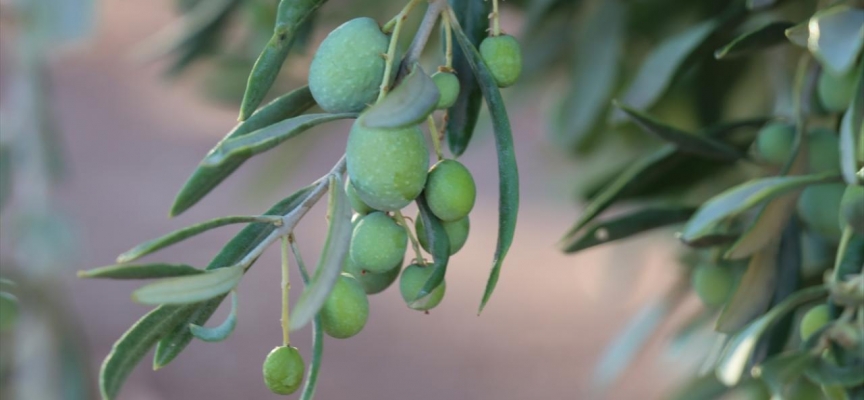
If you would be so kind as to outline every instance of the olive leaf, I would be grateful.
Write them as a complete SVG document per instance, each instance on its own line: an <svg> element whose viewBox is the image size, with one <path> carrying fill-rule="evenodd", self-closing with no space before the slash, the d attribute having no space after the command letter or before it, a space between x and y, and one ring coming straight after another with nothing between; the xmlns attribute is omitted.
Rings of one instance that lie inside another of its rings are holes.
<svg viewBox="0 0 864 400"><path fill-rule="evenodd" d="M231 291L231 307L230 312L226 319L217 327L210 328L195 324L189 324L190 333L197 339L207 342L217 342L225 340L235 329L237 321L238 297L236 291Z"/></svg>
<svg viewBox="0 0 864 400"><path fill-rule="evenodd" d="M182 264L153 263L151 264L141 264L135 265L125 264L106 266L78 272L77 277L82 278L130 279L145 279L177 277L202 274L205 271L188 265Z"/></svg>
<svg viewBox="0 0 864 400"><path fill-rule="evenodd" d="M668 38L657 46L646 58L642 64L636 76L621 96L620 101L638 109L648 109L660 98L675 78L679 75L686 60L704 44L708 38L721 24L716 20L707 20L691 27L686 30ZM625 115L622 111L612 112L612 122L621 122Z"/></svg>
<svg viewBox="0 0 864 400"><path fill-rule="evenodd" d="M417 302L424 298L441 284L444 280L450 255L450 242L446 232L442 223L432 212L427 203L425 197L421 195L416 201L420 212L420 216L425 233L426 238L428 238L428 246L433 257L433 266L434 270L417 294L409 306L412 306Z"/></svg>
<svg viewBox="0 0 864 400"><path fill-rule="evenodd" d="M716 331L726 333L732 333L737 331L757 317L765 312L769 307L774 294L773 289L777 281L778 271L777 262L779 243L776 239L771 243L765 246L749 260L747 269L734 292L723 309L716 323Z"/></svg>
<svg viewBox="0 0 864 400"><path fill-rule="evenodd" d="M117 263L124 263L129 262L167 247L189 238L207 231L213 229L231 224L242 223L260 222L269 223L277 223L281 222L281 217L277 216L228 216L214 219L178 230L158 238L143 243L121 254L117 259Z"/></svg>
<svg viewBox="0 0 864 400"><path fill-rule="evenodd" d="M845 74L853 68L856 59L864 46L864 10L845 4L841 4L819 11L810 19L808 24L809 34L807 46L810 51L832 74L840 76Z"/></svg>
<svg viewBox="0 0 864 400"><path fill-rule="evenodd" d="M466 57L469 64L479 84L491 116L497 152L499 176L499 224L497 244L492 268L480 307L480 312L484 308L494 290L498 280L502 263L512 243L514 237L519 204L519 179L511 128L504 102L496 83L479 53L461 27L454 14L452 24L455 36Z"/></svg>
<svg viewBox="0 0 864 400"><path fill-rule="evenodd" d="M346 113L334 114L323 113L319 114L306 114L284 120L237 138L229 139L219 143L216 148L209 153L202 162L202 166L206 167L221 168L226 165L230 165L233 159L248 158L274 148L285 141L298 135L318 125L340 119L354 118L358 115L354 113Z"/></svg>
<svg viewBox="0 0 864 400"><path fill-rule="evenodd" d="M794 351L790 351L775 356L754 369L754 374L756 375L767 384L773 393L781 398L786 395L786 387L791 383L801 378L804 372L816 359L811 354Z"/></svg>
<svg viewBox="0 0 864 400"><path fill-rule="evenodd" d="M585 16L585 23L580 29L573 57L574 61L570 74L570 89L560 104L559 127L555 130L561 134L560 141L568 147L577 146L581 147L588 134L597 123L599 118L608 107L608 103L614 89L619 72L619 65L623 51L626 30L625 25L626 9L619 0L608 0L600 3L591 15Z"/></svg>
<svg viewBox="0 0 864 400"><path fill-rule="evenodd" d="M795 25L787 21L772 21L766 23L761 26L743 34L737 37L727 44L715 51L714 56L717 59L731 58L766 49L786 41L785 31Z"/></svg>
<svg viewBox="0 0 864 400"><path fill-rule="evenodd" d="M276 78L293 44L295 36L304 23L326 0L280 0L273 35L257 59L250 73L245 92L241 103L239 120L243 121L249 118L258 107L266 95Z"/></svg>
<svg viewBox="0 0 864 400"><path fill-rule="evenodd" d="M311 282L304 290L291 313L290 324L290 330L300 329L312 320L324 304L332 289L338 280L349 249L353 227L351 220L351 209L344 189L344 184L339 176L331 176L329 184L329 201L328 206L329 226L326 241Z"/></svg>
<svg viewBox="0 0 864 400"><path fill-rule="evenodd" d="M446 129L448 144L451 152L457 157L463 154L471 140L477 121L483 97L479 82L472 71L467 52L459 46L453 46L453 68L460 84L460 90L454 105L447 110L447 120ZM450 5L456 16L454 25L459 24L460 28L464 28L463 33L474 47L477 47L486 36L489 25L490 2L469 0L449 0Z"/></svg>
<svg viewBox="0 0 864 400"><path fill-rule="evenodd" d="M669 398L669 400L715 400L728 391L728 388L722 383L712 374L708 374L696 378L681 388L675 391Z"/></svg>
<svg viewBox="0 0 864 400"><path fill-rule="evenodd" d="M746 370L749 361L755 348L761 337L773 324L800 305L819 299L827 295L827 290L822 285L801 290L795 293L756 320L747 325L743 330L731 337L724 350L715 372L719 380L728 386L734 386L740 382Z"/></svg>
<svg viewBox="0 0 864 400"><path fill-rule="evenodd" d="M771 7L776 6L784 2L786 0L747 0L746 5L748 9L753 10L757 10L766 9Z"/></svg>
<svg viewBox="0 0 864 400"><path fill-rule="evenodd" d="M687 243L713 230L718 222L735 217L761 203L791 191L800 189L807 185L830 182L837 179L836 175L828 173L815 175L770 177L752 180L732 188L714 197L702 205L696 213L685 226L680 235L681 240Z"/></svg>
<svg viewBox="0 0 864 400"><path fill-rule="evenodd" d="M204 325L218 308L225 296L223 295L196 305L184 321L168 328L170 330L158 343L153 360L153 369L160 369L169 363L180 354L191 341L193 337L188 327L191 324ZM206 269L214 269L232 265L240 261L272 233L277 227L271 223L251 223L230 240L208 265ZM265 215L285 215L297 208L311 191L313 187L306 187L279 202L267 211Z"/></svg>
<svg viewBox="0 0 864 400"><path fill-rule="evenodd" d="M797 193L790 193L771 200L765 205L757 216L754 222L735 242L724 254L724 258L731 259L741 259L749 256L765 246L774 238L778 236L787 222L789 217L793 212L798 198Z"/></svg>
<svg viewBox="0 0 864 400"><path fill-rule="evenodd" d="M678 223L684 222L689 219L696 209L692 207L682 206L659 206L657 207L646 207L606 221L602 221L594 224L580 234L568 238L564 248L565 253L574 253L595 246L626 238L654 229Z"/></svg>
<svg viewBox="0 0 864 400"><path fill-rule="evenodd" d="M368 128L396 129L418 124L427 118L436 108L440 95L436 83L423 70L419 64L415 64L408 75L389 93L385 96L383 100L377 103L364 112L360 119L360 123Z"/></svg>
<svg viewBox="0 0 864 400"><path fill-rule="evenodd" d="M206 271L201 274L164 279L144 286L132 292L132 299L138 303L155 305L162 304L185 304L199 302L213 298L226 293L235 288L242 278L244 271L244 265L235 265L235 266L220 268Z"/></svg>
<svg viewBox="0 0 864 400"><path fill-rule="evenodd" d="M210 152L215 152L223 142L246 135L283 120L297 116L314 106L315 102L308 88L304 86L272 101L254 113L249 119L240 123L221 140ZM195 204L232 173L250 157L246 156L232 156L222 162L219 167L211 167L199 166L193 173L176 196L170 212L171 217L180 214Z"/></svg>
<svg viewBox="0 0 864 400"><path fill-rule="evenodd" d="M784 34L791 43L795 45L803 48L807 48L808 44L809 36L809 21L805 21L795 25L785 30Z"/></svg>
<svg viewBox="0 0 864 400"><path fill-rule="evenodd" d="M743 153L731 146L718 140L685 132L660 122L648 115L618 102L613 100L614 105L646 132L673 144L683 152L723 161L733 161L744 157Z"/></svg>
<svg viewBox="0 0 864 400"><path fill-rule="evenodd" d="M202 40L213 36L222 29L226 19L241 2L237 0L216 0L212 1L203 1L196 4L187 11L180 20L164 28L140 45L136 57L145 61L158 59L173 53L180 52L185 49L190 50L197 49L207 40Z"/></svg>
<svg viewBox="0 0 864 400"><path fill-rule="evenodd" d="M864 370L864 359L856 358L851 362L851 365L837 365L828 360L818 358L811 363L805 371L805 375L810 379L820 385L835 385L847 388L855 387L864 384L864 374L860 371Z"/></svg>
<svg viewBox="0 0 864 400"><path fill-rule="evenodd" d="M860 184L862 183L856 175L857 163L855 152L857 135L858 146L864 149L864 62L858 67L856 83L854 83L855 87L851 101L841 120L839 140L839 148L841 172L846 183L850 185Z"/></svg>

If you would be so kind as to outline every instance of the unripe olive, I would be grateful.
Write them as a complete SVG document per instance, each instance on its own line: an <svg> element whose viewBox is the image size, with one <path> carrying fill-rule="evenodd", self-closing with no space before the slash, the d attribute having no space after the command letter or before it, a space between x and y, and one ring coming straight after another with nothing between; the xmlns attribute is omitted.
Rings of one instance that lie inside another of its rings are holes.
<svg viewBox="0 0 864 400"><path fill-rule="evenodd" d="M498 86L502 88L510 86L516 82L521 73L522 65L522 58L520 45L516 39L509 35L486 37L480 44L480 53L483 60L487 66Z"/></svg>
<svg viewBox="0 0 864 400"><path fill-rule="evenodd" d="M424 195L432 212L440 219L447 222L459 220L467 216L473 207L476 199L476 186L470 171L458 161L447 159L439 162L430 169Z"/></svg>
<svg viewBox="0 0 864 400"><path fill-rule="evenodd" d="M854 70L844 75L835 75L824 69L817 80L817 96L822 107L825 111L832 112L842 112L848 107L854 94L855 86L855 75Z"/></svg>
<svg viewBox="0 0 864 400"><path fill-rule="evenodd" d="M841 224L847 224L859 234L864 234L864 186L856 185L848 185L845 190L840 205L840 210Z"/></svg>
<svg viewBox="0 0 864 400"><path fill-rule="evenodd" d="M346 179L345 185L345 189L346 195L353 210L359 214L364 215L374 211L371 207L366 204L358 195L355 187L351 184L350 179Z"/></svg>
<svg viewBox="0 0 864 400"><path fill-rule="evenodd" d="M405 268L401 275L400 282L400 291L402 296L408 307L416 310L425 311L429 310L437 306L442 300L446 290L446 282L444 281L427 295L416 301L414 301L418 294L434 271L434 267L412 264Z"/></svg>
<svg viewBox="0 0 864 400"><path fill-rule="evenodd" d="M374 294L382 292L392 284L399 275L401 268L401 262L397 264L389 270L384 272L378 273L371 272L358 267L348 256L346 260L343 270L351 275L358 280L367 294Z"/></svg>
<svg viewBox="0 0 864 400"><path fill-rule="evenodd" d="M374 101L380 89L385 67L385 60L381 55L386 53L389 45L389 37L383 33L375 20L365 17L349 20L328 34L319 47L311 62L309 76L309 88L315 100L322 109L331 113L358 112Z"/></svg>
<svg viewBox="0 0 864 400"><path fill-rule="evenodd" d="M437 87L440 94L439 100L436 109L444 109L449 108L454 105L459 94L460 88L460 84L458 78L453 73L445 72L438 72L432 75L432 78Z"/></svg>
<svg viewBox="0 0 864 400"><path fill-rule="evenodd" d="M346 152L348 175L359 197L372 208L384 211L396 211L410 204L422 191L426 182L429 165L429 149L421 131L417 126L392 130L365 128L360 122L355 122L349 135Z"/></svg>
<svg viewBox="0 0 864 400"><path fill-rule="evenodd" d="M362 218L354 229L349 250L350 259L358 268L377 273L383 273L388 271L396 265L401 263L404 258L407 246L407 234L403 227L397 224L392 218L381 212L374 212Z"/></svg>
<svg viewBox="0 0 864 400"><path fill-rule="evenodd" d="M840 172L839 138L835 132L831 130L822 128L818 128L811 131L808 139L809 149L809 160L810 172L814 173L835 172Z"/></svg>
<svg viewBox="0 0 864 400"><path fill-rule="evenodd" d="M806 341L817 331L829 323L831 319L828 304L821 304L812 308L805 313L801 320L799 328L801 339Z"/></svg>
<svg viewBox="0 0 864 400"><path fill-rule="evenodd" d="M800 194L797 205L797 213L809 229L828 239L837 240L841 237L840 216L840 205L845 189L845 185L840 183L812 185L805 188Z"/></svg>
<svg viewBox="0 0 864 400"><path fill-rule="evenodd" d="M320 314L322 327L325 333L334 338L348 338L354 336L362 330L368 320L369 308L368 298L361 284L350 274L342 273L322 308Z"/></svg>
<svg viewBox="0 0 864 400"><path fill-rule="evenodd" d="M464 218L450 222L442 222L443 227L448 237L450 247L450 255L454 254L462 248L467 240L470 228L469 216ZM428 242L422 218L418 215L415 221L415 226L417 238L424 250L431 252Z"/></svg>
<svg viewBox="0 0 864 400"><path fill-rule="evenodd" d="M700 264L695 268L691 277L693 289L706 306L717 307L721 306L727 301L733 290L735 285L735 280L733 274L726 268L709 264Z"/></svg>
<svg viewBox="0 0 864 400"><path fill-rule="evenodd" d="M0 331L6 331L12 329L15 325L17 321L19 313L19 306L17 298L12 294L5 292L0 292Z"/></svg>
<svg viewBox="0 0 864 400"><path fill-rule="evenodd" d="M791 154L795 131L795 127L789 124L776 122L765 125L758 133L756 140L756 151L761 159L773 165L782 165L786 163Z"/></svg>
<svg viewBox="0 0 864 400"><path fill-rule="evenodd" d="M788 161L792 153L795 134L795 129L791 125L779 123L772 123L762 128L757 137L755 146L758 154L761 159L775 166L782 166ZM807 136L807 142L809 153L809 170L814 173L833 172L839 171L839 147L837 135L829 129L818 128L810 131Z"/></svg>
<svg viewBox="0 0 864 400"><path fill-rule="evenodd" d="M303 377L305 370L305 364L301 354L295 347L281 346L273 349L267 356L263 365L263 376L266 385L274 394L289 395L297 391L303 381Z"/></svg>

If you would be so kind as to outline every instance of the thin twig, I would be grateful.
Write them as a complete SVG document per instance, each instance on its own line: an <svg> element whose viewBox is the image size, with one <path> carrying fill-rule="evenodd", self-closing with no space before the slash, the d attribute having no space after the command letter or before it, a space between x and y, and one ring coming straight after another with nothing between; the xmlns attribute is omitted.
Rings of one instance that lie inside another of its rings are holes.
<svg viewBox="0 0 864 400"><path fill-rule="evenodd" d="M282 302L281 325L283 336L283 346L290 346L290 339L289 334L290 330L289 325L289 294L290 290L289 269L289 251L288 236L281 236L281 267L282 279L281 283L282 295Z"/></svg>
<svg viewBox="0 0 864 400"><path fill-rule="evenodd" d="M402 64L399 74L401 76L407 74L409 67L419 61L422 52L426 45L437 22L438 18L449 6L446 0L431 0L429 5L419 26L413 40L406 53L405 61Z"/></svg>
<svg viewBox="0 0 864 400"><path fill-rule="evenodd" d="M402 226L405 230L408 237L412 245L416 258L416 262L419 264L424 264L423 256L418 241L415 237L410 227L405 220L405 217L401 213L401 211L395 211L393 214L396 219L397 223Z"/></svg>

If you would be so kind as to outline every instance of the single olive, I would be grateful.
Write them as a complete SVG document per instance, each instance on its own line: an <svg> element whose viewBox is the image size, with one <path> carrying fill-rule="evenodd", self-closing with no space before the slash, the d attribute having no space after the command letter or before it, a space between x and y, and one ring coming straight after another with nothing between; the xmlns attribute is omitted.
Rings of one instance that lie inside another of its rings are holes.
<svg viewBox="0 0 864 400"><path fill-rule="evenodd" d="M455 160L447 159L439 162L432 167L429 173L424 194L430 209L440 219L447 222L460 220L468 215L474 206L476 198L476 186L470 171L462 164Z"/></svg>
<svg viewBox="0 0 864 400"><path fill-rule="evenodd" d="M377 273L383 273L389 271L394 266L402 262L406 251L408 238L405 229L384 213L380 212L374 212L362 218L354 229L349 250L349 255L358 268Z"/></svg>
<svg viewBox="0 0 864 400"><path fill-rule="evenodd" d="M831 319L828 304L820 304L808 310L801 319L799 328L801 339L805 341L809 339L813 334L829 323Z"/></svg>
<svg viewBox="0 0 864 400"><path fill-rule="evenodd" d="M398 277L401 270L401 262L397 264L389 270L384 272L378 273L371 272L358 267L356 263L352 262L350 255L346 260L342 270L348 273L358 280L367 294L376 294L381 292L388 288Z"/></svg>
<svg viewBox="0 0 864 400"><path fill-rule="evenodd" d="M422 192L427 180L429 165L429 149L422 132L417 126L392 130L367 128L359 122L355 122L349 135L346 153L348 175L360 199L374 209L385 211L396 211L408 205Z"/></svg>
<svg viewBox="0 0 864 400"><path fill-rule="evenodd" d="M368 298L361 284L350 274L342 273L331 292L320 312L322 328L329 336L336 338L348 338L354 336L362 330L368 320L369 308Z"/></svg>
<svg viewBox="0 0 864 400"><path fill-rule="evenodd" d="M783 165L788 159L791 154L795 131L795 127L790 124L776 122L770 123L761 128L757 135L755 145L758 156L763 160L774 165Z"/></svg>
<svg viewBox="0 0 864 400"><path fill-rule="evenodd" d="M361 111L377 97L383 77L385 66L385 59L381 56L388 51L390 39L381 30L377 22L370 18L363 17L349 20L328 34L317 50L310 65L309 76L309 88L318 105L324 110L332 113L355 112Z"/></svg>
<svg viewBox="0 0 864 400"><path fill-rule="evenodd" d="M416 310L425 311L429 310L437 306L442 300L446 290L446 282L444 281L423 298L414 301L427 281L434 271L434 268L430 266L423 266L416 264L412 264L405 268L401 275L400 282L400 291L403 299L409 307Z"/></svg>
<svg viewBox="0 0 864 400"><path fill-rule="evenodd" d="M509 35L501 35L488 37L483 40L480 45L480 53L483 60L497 84L501 88L508 87L514 84L520 76L522 68L522 58L520 45L516 39Z"/></svg>
<svg viewBox="0 0 864 400"><path fill-rule="evenodd" d="M303 359L297 348L288 346L281 346L273 349L267 356L263 365L263 375L266 386L275 394L285 395L289 395L297 391L303 381L303 377L305 370L305 364Z"/></svg>
<svg viewBox="0 0 864 400"><path fill-rule="evenodd" d="M463 217L465 218L450 222L442 222L443 227L447 235L450 246L450 255L457 253L464 245L467 240L470 228L469 216ZM418 213L415 222L415 226L417 238L424 250L431 252L422 218Z"/></svg>
<svg viewBox="0 0 864 400"><path fill-rule="evenodd" d="M455 103L460 91L460 84L458 78L453 73L447 72L437 72L431 76L438 89L440 94L439 100L436 109L444 109L452 107Z"/></svg>
<svg viewBox="0 0 864 400"><path fill-rule="evenodd" d="M817 81L817 96L822 107L825 111L832 112L842 112L848 107L854 94L855 86L855 75L854 70L844 75L835 75L827 70L823 70Z"/></svg>
<svg viewBox="0 0 864 400"><path fill-rule="evenodd" d="M345 183L345 189L346 195L353 210L360 215L365 215L375 210L366 204L358 195L355 187L351 183L349 177Z"/></svg>
<svg viewBox="0 0 864 400"><path fill-rule="evenodd" d="M864 186L856 185L848 185L845 190L841 199L840 208L841 225L849 224L856 233L864 234Z"/></svg>
<svg viewBox="0 0 864 400"><path fill-rule="evenodd" d="M717 307L724 305L732 293L735 285L735 280L733 274L726 268L709 264L699 264L695 268L691 276L693 289L706 306Z"/></svg>
<svg viewBox="0 0 864 400"><path fill-rule="evenodd" d="M805 188L800 194L797 205L797 210L798 214L808 228L825 238L835 241L839 240L841 235L840 216L841 202L845 189L845 185L841 183L832 183L828 184L812 185Z"/></svg>

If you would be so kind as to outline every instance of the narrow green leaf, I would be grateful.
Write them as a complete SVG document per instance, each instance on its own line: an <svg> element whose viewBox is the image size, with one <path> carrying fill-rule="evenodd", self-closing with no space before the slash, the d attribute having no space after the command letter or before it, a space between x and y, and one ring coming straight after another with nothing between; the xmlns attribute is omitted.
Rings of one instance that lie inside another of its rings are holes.
<svg viewBox="0 0 864 400"><path fill-rule="evenodd" d="M804 372L815 360L811 354L793 351L784 353L776 356L755 368L754 374L768 385L771 391L780 398L785 394L786 387L800 378Z"/></svg>
<svg viewBox="0 0 864 400"><path fill-rule="evenodd" d="M766 9L771 7L776 6L784 2L786 0L747 0L746 4L748 9L753 10L757 10Z"/></svg>
<svg viewBox="0 0 864 400"><path fill-rule="evenodd" d="M260 54L254 65L249 77L241 105L239 120L243 121L248 119L258 107L276 79L283 64L289 53L298 30L314 11L327 0L281 0L277 10L277 18L272 37Z"/></svg>
<svg viewBox="0 0 864 400"><path fill-rule="evenodd" d="M704 203L683 229L680 238L686 243L711 231L718 222L734 217L761 203L791 191L801 189L805 186L813 184L830 182L836 180L836 176L829 173L816 175L771 177L752 180L732 188L716 196Z"/></svg>
<svg viewBox="0 0 864 400"><path fill-rule="evenodd" d="M308 88L304 86L274 100L254 113L249 119L239 124L220 141L211 152L215 151L223 142L243 136L283 120L297 116L314 106L315 102ZM194 172L177 195L172 206L170 216L177 216L195 204L232 173L250 157L243 156L233 156L223 162L219 168L199 166Z"/></svg>
<svg viewBox="0 0 864 400"><path fill-rule="evenodd" d="M737 37L727 44L715 51L714 56L717 59L731 58L770 48L778 44L786 42L785 31L793 26L793 23L786 21L772 21Z"/></svg>
<svg viewBox="0 0 864 400"><path fill-rule="evenodd" d="M207 342L217 342L225 340L235 329L237 321L238 297L236 291L231 291L231 309L229 314L225 321L216 327L210 328L194 324L189 324L190 333L200 340Z"/></svg>
<svg viewBox="0 0 864 400"><path fill-rule="evenodd" d="M326 240L311 283L306 287L291 313L290 328L293 331L301 328L311 321L322 307L339 277L349 248L353 226L351 222L351 208L344 190L344 184L339 176L331 176L329 184L329 202L328 206L329 226Z"/></svg>
<svg viewBox="0 0 864 400"><path fill-rule="evenodd" d="M607 108L619 74L619 65L623 51L626 30L625 26L626 8L619 0L608 0L599 3L593 13L585 18L585 23L580 29L573 58L573 64L570 74L570 89L561 104L558 129L561 141L566 147L581 146L600 117Z"/></svg>
<svg viewBox="0 0 864 400"><path fill-rule="evenodd" d="M159 306L137 321L113 346L111 351L105 359L100 369L99 381L100 391L103 399L112 400L116 397L129 374L156 342L175 326L190 316L195 309L195 305L184 305L180 306Z"/></svg>
<svg viewBox="0 0 864 400"><path fill-rule="evenodd" d="M195 42L204 37L212 35L214 29L221 30L226 17L239 5L240 1L236 0L214 0L199 2L190 8L179 21L167 26L158 32L141 45L140 49L136 51L141 59L148 60L158 59L187 48L195 47Z"/></svg>
<svg viewBox="0 0 864 400"><path fill-rule="evenodd" d="M157 282L143 286L132 293L132 299L138 303L155 305L162 304L186 304L204 301L226 293L235 288L242 278L245 268L241 265L237 265L208 271L201 274L161 280Z"/></svg>
<svg viewBox="0 0 864 400"><path fill-rule="evenodd" d="M788 40L795 45L803 48L807 48L808 44L809 36L809 21L805 21L787 29L784 33Z"/></svg>
<svg viewBox="0 0 864 400"><path fill-rule="evenodd" d="M450 150L456 157L462 155L467 148L473 135L482 103L483 95L479 83L474 75L466 52L459 46L453 46L453 68L460 83L460 91L455 103L447 112L448 118L446 128L448 142ZM473 46L477 47L487 35L489 23L490 2L469 0L448 0L456 15L456 20Z"/></svg>
<svg viewBox="0 0 864 400"><path fill-rule="evenodd" d="M595 246L626 238L654 229L686 221L695 212L696 208L681 206L667 206L663 207L648 207L605 221L601 221L591 226L586 230L578 235L570 237L564 248L565 253L574 253Z"/></svg>
<svg viewBox="0 0 864 400"><path fill-rule="evenodd" d="M638 109L648 109L657 101L680 73L685 62L708 38L720 25L717 20L709 20L692 26L686 30L667 39L658 45L647 57L641 66L637 75L621 97L620 101ZM612 116L613 122L620 122L625 116L623 112L615 112Z"/></svg>
<svg viewBox="0 0 864 400"><path fill-rule="evenodd" d="M855 185L864 183L856 177L857 162L855 153L856 143L864 148L864 62L858 68L853 97L847 109L844 114L840 125L839 148L841 171L845 182L850 185Z"/></svg>
<svg viewBox="0 0 864 400"><path fill-rule="evenodd" d="M840 386L846 388L852 388L864 384L864 359L858 358L854 359L850 365L837 365L828 360L822 358L818 358L810 365L805 372L806 376L816 383L821 385Z"/></svg>
<svg viewBox="0 0 864 400"><path fill-rule="evenodd" d="M78 278L96 278L119 279L147 279L177 277L202 274L204 271L188 265L177 264L153 263L151 264L140 264L134 265L124 264L107 266L78 272Z"/></svg>
<svg viewBox="0 0 864 400"><path fill-rule="evenodd" d="M732 259L740 259L748 257L766 245L772 240L780 235L790 216L793 212L798 198L797 193L790 193L774 199L767 203L757 216L755 221L751 225L725 253L723 258Z"/></svg>
<svg viewBox="0 0 864 400"><path fill-rule="evenodd" d="M809 21L808 25L809 33L807 44L808 49L821 63L827 69L835 75L840 76L844 75L852 69L857 58L864 46L864 9L856 8L848 4L841 4L817 12Z"/></svg>
<svg viewBox="0 0 864 400"><path fill-rule="evenodd" d="M441 284L444 280L450 255L450 244L449 239L441 221L433 214L426 201L425 197L421 195L417 198L416 202L420 211L420 216L428 243L433 259L435 269L412 302L417 302L425 297Z"/></svg>
<svg viewBox="0 0 864 400"><path fill-rule="evenodd" d="M418 124L423 121L435 110L440 94L435 83L422 69L418 63L411 70L411 71L381 102L377 103L364 112L359 122L369 128L395 129Z"/></svg>
<svg viewBox="0 0 864 400"><path fill-rule="evenodd" d="M214 219L178 230L161 237L145 242L121 254L117 259L117 263L126 263L137 259L145 255L152 253L209 230L231 224L256 222L277 223L281 221L281 217L275 216L228 216Z"/></svg>
<svg viewBox="0 0 864 400"><path fill-rule="evenodd" d="M492 268L481 303L480 312L485 307L495 288L499 277L501 266L513 240L516 225L519 203L519 179L511 128L504 102L499 90L492 76L479 53L454 17L453 28L455 36L466 57L479 84L491 115L497 151L499 172L499 222L498 239Z"/></svg>
<svg viewBox="0 0 864 400"><path fill-rule="evenodd" d="M746 156L733 147L718 140L685 132L660 122L648 115L613 100L613 104L646 132L673 144L683 152L701 156L706 158L727 161L734 161Z"/></svg>
<svg viewBox="0 0 864 400"><path fill-rule="evenodd" d="M773 308L761 317L748 325L740 332L731 337L722 355L716 370L718 379L728 386L733 386L741 381L753 352L763 333L777 321L797 307L808 302L827 296L827 291L825 287L819 286L800 290Z"/></svg>
<svg viewBox="0 0 864 400"><path fill-rule="evenodd" d="M771 243L764 247L749 260L746 272L742 277L731 297L723 309L716 323L716 331L724 333L734 333L764 313L769 307L774 294L774 288L777 282L778 270L777 262L779 243L776 239Z"/></svg>
<svg viewBox="0 0 864 400"><path fill-rule="evenodd" d="M208 154L202 162L203 167L222 168L226 165L231 165L233 159L242 158L248 158L274 148L285 141L298 135L318 125L340 119L354 118L358 115L353 113L329 114L323 113L302 115L279 122L243 136L223 141L212 151Z"/></svg>
<svg viewBox="0 0 864 400"><path fill-rule="evenodd" d="M173 330L158 342L153 361L153 369L159 369L174 360L191 341L193 337L188 328L189 324L204 325L218 308L225 296L223 295L199 304L191 315L183 322L174 326ZM232 265L238 262L257 246L276 229L275 225L270 223L251 223L231 239L206 267L211 270ZM296 192L278 203L264 213L266 215L285 215L297 208L307 196L313 187L306 187Z"/></svg>

